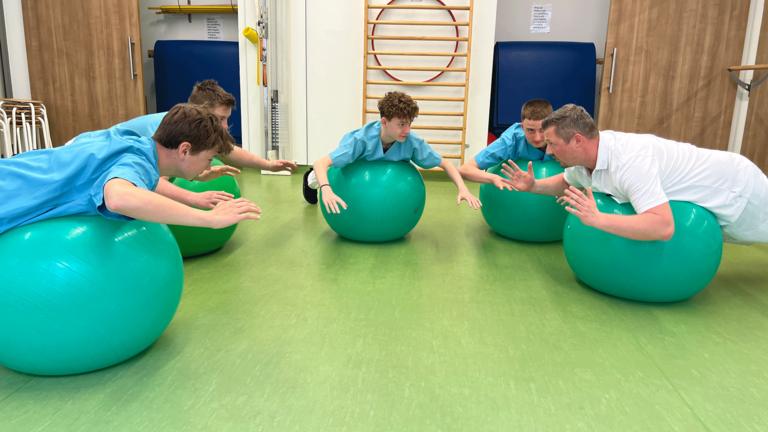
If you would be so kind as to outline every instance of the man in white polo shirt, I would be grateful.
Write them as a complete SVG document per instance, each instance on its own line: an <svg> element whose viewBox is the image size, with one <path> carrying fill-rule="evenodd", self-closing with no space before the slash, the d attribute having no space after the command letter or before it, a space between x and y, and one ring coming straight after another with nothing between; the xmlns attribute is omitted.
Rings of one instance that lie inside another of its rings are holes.
<svg viewBox="0 0 768 432"><path fill-rule="evenodd" d="M694 203L711 211L719 221L725 242L748 244L757 242L768 243L768 178L749 160L739 154L705 149L653 136L598 130L593 120L583 108L575 105L566 105L542 121L548 152L566 169L564 174L540 180L521 170L510 160L503 171L509 185L518 190L547 195L564 196L563 200L571 206L566 209L580 218L583 223L613 234L636 240L669 240L674 232L674 221L668 201L685 201ZM599 213L591 190L611 195L619 203L631 203L638 215L626 216ZM586 189L586 195L579 189Z"/></svg>

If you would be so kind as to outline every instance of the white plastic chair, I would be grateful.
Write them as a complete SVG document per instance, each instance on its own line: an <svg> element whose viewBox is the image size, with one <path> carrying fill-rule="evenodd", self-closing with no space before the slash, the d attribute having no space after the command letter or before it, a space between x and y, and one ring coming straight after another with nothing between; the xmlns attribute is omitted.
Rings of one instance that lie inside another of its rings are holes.
<svg viewBox="0 0 768 432"><path fill-rule="evenodd" d="M10 130L7 115L0 105L0 129L2 129L2 133L0 136L1 141L0 144L0 157L9 158L12 156L11 147Z"/></svg>
<svg viewBox="0 0 768 432"><path fill-rule="evenodd" d="M52 141L50 137L50 128L47 115L47 111L44 105L36 102L15 100L0 100L0 109L7 133L7 143L11 150L6 152L11 155L23 152L45 148L52 149ZM19 112L26 111L28 107L30 112ZM6 113L11 110L10 116Z"/></svg>

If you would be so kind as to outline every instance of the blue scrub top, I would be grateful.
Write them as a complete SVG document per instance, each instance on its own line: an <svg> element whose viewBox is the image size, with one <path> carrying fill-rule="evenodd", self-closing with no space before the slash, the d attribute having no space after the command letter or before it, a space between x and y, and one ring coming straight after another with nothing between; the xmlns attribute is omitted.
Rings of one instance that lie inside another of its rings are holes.
<svg viewBox="0 0 768 432"><path fill-rule="evenodd" d="M112 127L117 128L130 129L138 133L140 136L150 138L154 135L162 120L167 113L168 112L162 112L138 117Z"/></svg>
<svg viewBox="0 0 768 432"><path fill-rule="evenodd" d="M101 215L112 219L129 220L133 219L109 211L104 203L103 188L108 181L114 178L124 179L143 189L154 191L159 180L158 157L154 140L141 136L133 130L115 127L105 130L81 134L73 144L52 149L29 151L7 159L0 159L0 233L15 227L51 218L72 215Z"/></svg>
<svg viewBox="0 0 768 432"><path fill-rule="evenodd" d="M480 169L484 170L494 166L501 162L505 162L509 160L517 161L519 159L526 159L534 161L548 161L554 159L552 155L549 155L528 143L521 125L516 123L509 128L494 142L481 151L474 159Z"/></svg>
<svg viewBox="0 0 768 432"><path fill-rule="evenodd" d="M442 157L431 148L423 139L411 132L403 142L396 141L384 154L380 136L381 132L381 121L377 120L369 123L361 128L346 134L342 139L338 148L332 151L329 155L333 162L333 167L340 168L358 159L364 159L370 161L380 160L395 161L412 161L421 168L428 169L439 165L442 161Z"/></svg>

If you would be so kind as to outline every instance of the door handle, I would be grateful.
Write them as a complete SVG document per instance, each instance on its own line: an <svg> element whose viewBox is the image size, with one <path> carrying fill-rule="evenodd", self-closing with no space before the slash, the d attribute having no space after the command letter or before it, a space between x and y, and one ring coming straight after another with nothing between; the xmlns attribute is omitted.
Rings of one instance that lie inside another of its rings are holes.
<svg viewBox="0 0 768 432"><path fill-rule="evenodd" d="M134 69L133 52L133 45L136 43L132 41L130 36L128 37L129 59L131 78L132 81L134 78L137 74Z"/></svg>
<svg viewBox="0 0 768 432"><path fill-rule="evenodd" d="M614 47L612 55L612 61L611 72L609 88L609 93L612 93L613 86L614 80L615 65L616 61L617 48L615 47Z"/></svg>

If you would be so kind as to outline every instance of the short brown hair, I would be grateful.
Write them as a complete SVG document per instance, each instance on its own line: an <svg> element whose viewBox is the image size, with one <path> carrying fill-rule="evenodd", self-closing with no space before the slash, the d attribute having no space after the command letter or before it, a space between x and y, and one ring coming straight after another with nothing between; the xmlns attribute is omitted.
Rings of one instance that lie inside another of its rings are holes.
<svg viewBox="0 0 768 432"><path fill-rule="evenodd" d="M390 120L397 118L411 121L418 116L419 108L415 101L409 96L402 92L394 91L386 93L382 99L378 103L378 107L381 117Z"/></svg>
<svg viewBox="0 0 768 432"><path fill-rule="evenodd" d="M210 106L214 109L219 106L223 106L231 108L236 108L236 98L230 93L226 92L223 88L218 85L217 81L210 79L196 84L193 89L187 103L193 104Z"/></svg>
<svg viewBox="0 0 768 432"><path fill-rule="evenodd" d="M190 104L179 104L170 109L164 117L152 138L165 148L176 149L185 141L192 145L191 153L194 155L204 151L214 149L220 154L229 154L233 149L234 140L222 123L220 118L208 107Z"/></svg>
<svg viewBox="0 0 768 432"><path fill-rule="evenodd" d="M556 126L555 135L562 139L568 144L575 134L580 134L587 138L592 139L596 138L599 134L596 124L592 118L583 107L572 104L567 104L548 116L542 123L542 129L545 130L551 127Z"/></svg>
<svg viewBox="0 0 768 432"><path fill-rule="evenodd" d="M549 102L543 99L535 99L527 102L523 105L521 112L521 121L528 120L536 121L543 120L553 112L553 108Z"/></svg>

